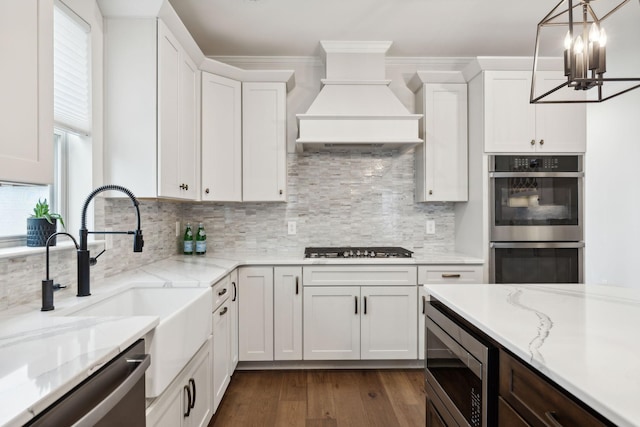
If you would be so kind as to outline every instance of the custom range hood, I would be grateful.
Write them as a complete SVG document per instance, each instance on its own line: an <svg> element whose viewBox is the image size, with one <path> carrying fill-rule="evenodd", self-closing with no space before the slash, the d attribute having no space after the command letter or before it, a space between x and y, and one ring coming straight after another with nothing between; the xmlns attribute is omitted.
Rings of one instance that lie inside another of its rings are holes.
<svg viewBox="0 0 640 427"><path fill-rule="evenodd" d="M306 149L323 150L339 148L372 148L395 149L424 142L418 137L421 114L411 114L388 87L390 80L385 80L385 54L391 45L390 41L378 42L346 41L320 41L325 54L326 78L321 80L323 87L305 114L297 114L298 126L298 138L295 143Z"/></svg>

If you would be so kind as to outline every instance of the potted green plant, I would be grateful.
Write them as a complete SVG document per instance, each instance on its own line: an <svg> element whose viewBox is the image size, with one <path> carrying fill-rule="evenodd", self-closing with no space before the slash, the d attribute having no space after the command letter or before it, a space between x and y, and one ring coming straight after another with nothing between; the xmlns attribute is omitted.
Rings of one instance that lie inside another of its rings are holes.
<svg viewBox="0 0 640 427"><path fill-rule="evenodd" d="M42 201L39 199L34 209L34 213L27 220L27 246L34 247L45 246L48 238L57 231L57 219L66 229L62 216L59 214L50 212L47 200ZM56 238L53 238L49 246L56 246Z"/></svg>

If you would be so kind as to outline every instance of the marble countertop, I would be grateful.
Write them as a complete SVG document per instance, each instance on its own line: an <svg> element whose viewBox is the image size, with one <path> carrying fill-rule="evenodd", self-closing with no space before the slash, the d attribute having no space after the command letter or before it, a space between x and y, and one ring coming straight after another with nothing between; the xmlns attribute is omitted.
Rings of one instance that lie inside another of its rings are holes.
<svg viewBox="0 0 640 427"><path fill-rule="evenodd" d="M588 285L501 285L425 285L428 294L438 299L475 326L618 426L640 426L640 406L637 401L640 390L640 345L636 326L640 324L640 290L610 286Z"/></svg>
<svg viewBox="0 0 640 427"><path fill-rule="evenodd" d="M482 260L455 253L418 258L382 260L358 259L331 260L321 259L304 259L301 253L275 253L267 254L244 253L189 256L179 255L101 280L92 280L90 297L75 297L75 289L63 289L54 294L55 311L40 312L40 300L6 310L0 314L0 420L0 426L21 426L130 345L150 331L158 324L158 317L111 317L93 318L64 316L65 311L114 293L132 285L199 286L211 286L239 265L298 265L427 264L482 264Z"/></svg>

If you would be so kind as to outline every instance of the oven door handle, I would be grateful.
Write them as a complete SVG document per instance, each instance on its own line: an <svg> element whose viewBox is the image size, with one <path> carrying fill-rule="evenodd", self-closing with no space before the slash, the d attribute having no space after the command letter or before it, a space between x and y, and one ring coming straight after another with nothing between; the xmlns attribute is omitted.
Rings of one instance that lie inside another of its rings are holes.
<svg viewBox="0 0 640 427"><path fill-rule="evenodd" d="M584 242L490 242L490 248L500 249L519 248L546 249L561 249L565 248L569 249L580 248L584 248L585 246Z"/></svg>
<svg viewBox="0 0 640 427"><path fill-rule="evenodd" d="M427 329L435 335L447 348L453 354L463 363L482 381L482 364L443 330L431 319L427 316L426 321ZM428 359L428 354L426 358L427 359L426 366L429 370ZM429 350L427 342L427 351Z"/></svg>
<svg viewBox="0 0 640 427"><path fill-rule="evenodd" d="M489 172L489 178L584 178L584 172Z"/></svg>

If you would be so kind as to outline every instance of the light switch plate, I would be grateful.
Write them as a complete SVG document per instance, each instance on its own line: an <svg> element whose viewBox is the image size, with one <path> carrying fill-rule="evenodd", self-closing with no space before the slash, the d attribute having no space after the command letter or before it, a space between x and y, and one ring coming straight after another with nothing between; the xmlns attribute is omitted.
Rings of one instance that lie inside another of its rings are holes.
<svg viewBox="0 0 640 427"><path fill-rule="evenodd" d="M297 226L296 221L288 221L288 235L296 235L297 233Z"/></svg>
<svg viewBox="0 0 640 427"><path fill-rule="evenodd" d="M426 234L432 235L435 234L435 221L433 220L427 220L426 223Z"/></svg>

